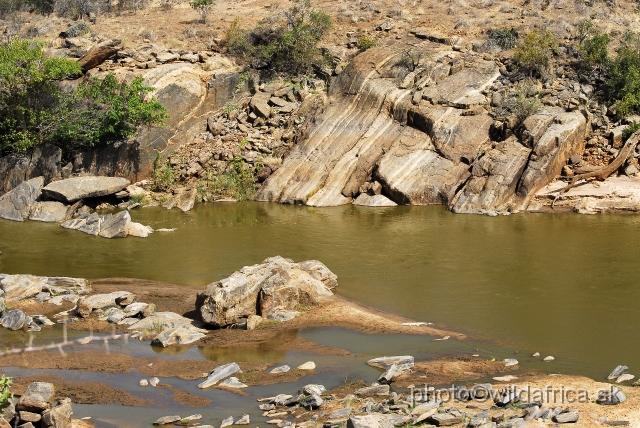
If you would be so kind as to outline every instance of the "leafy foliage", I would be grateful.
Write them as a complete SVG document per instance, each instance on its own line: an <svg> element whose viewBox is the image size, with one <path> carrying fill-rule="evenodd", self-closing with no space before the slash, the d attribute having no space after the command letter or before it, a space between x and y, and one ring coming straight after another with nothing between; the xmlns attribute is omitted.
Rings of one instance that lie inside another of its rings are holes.
<svg viewBox="0 0 640 428"><path fill-rule="evenodd" d="M594 34L594 35L585 39L580 45L579 50L581 61L581 66L586 69L592 69L595 67L600 67L607 66L609 62L608 47L611 38L606 34Z"/></svg>
<svg viewBox="0 0 640 428"><path fill-rule="evenodd" d="M234 21L227 33L226 44L230 53L249 61L257 68L263 68L270 67L278 71L283 71L293 74L310 72L314 64L319 64L325 62L323 58L317 44L332 25L329 15L312 7L310 0L296 0L294 6L287 11L278 11L268 18L264 20L254 29L248 30L241 27L238 20Z"/></svg>
<svg viewBox="0 0 640 428"><path fill-rule="evenodd" d="M88 33L92 30L90 26L87 22L83 21L79 21L69 28L66 32L67 37L78 37Z"/></svg>
<svg viewBox="0 0 640 428"><path fill-rule="evenodd" d="M0 154L25 150L43 143L53 143L64 149L72 149L110 143L133 135L139 126L161 124L167 116L163 107L154 99L147 96L154 88L144 87L142 79L135 79L129 84L118 82L113 74L101 79L90 79L69 92L62 91L59 81L82 74L77 62L64 58L45 58L41 42L16 39L9 43L0 44L0 124Z"/></svg>
<svg viewBox="0 0 640 428"><path fill-rule="evenodd" d="M607 83L607 94L610 99L616 100L615 105L618 116L624 116L640 108L640 36L635 33L626 33L618 50L616 58L612 61L609 72L610 77Z"/></svg>
<svg viewBox="0 0 640 428"><path fill-rule="evenodd" d="M513 28L500 28L498 29L490 29L488 33L489 37L489 41L499 47L503 50L508 50L512 49L516 46L518 38L518 32Z"/></svg>
<svg viewBox="0 0 640 428"><path fill-rule="evenodd" d="M639 130L640 130L640 123L634 121L628 126L623 130L623 141L625 141L629 139L633 134Z"/></svg>
<svg viewBox="0 0 640 428"><path fill-rule="evenodd" d="M208 184L200 190L201 195L207 196L212 199L229 198L234 198L239 201L251 200L259 188L256 180L255 175L261 168L260 164L254 168L250 167L241 157L235 157L231 162L226 170L220 174L208 177Z"/></svg>
<svg viewBox="0 0 640 428"><path fill-rule="evenodd" d="M206 25L206 19L210 12L211 7L215 5L215 0L193 0L189 3L191 7L199 12L201 16L201 22Z"/></svg>
<svg viewBox="0 0 640 428"><path fill-rule="evenodd" d="M157 191L166 191L171 189L176 180L175 175L168 161L164 157L159 151L153 161L153 171L151 177L152 190Z"/></svg>
<svg viewBox="0 0 640 428"><path fill-rule="evenodd" d="M366 36L363 36L358 39L358 49L361 51L365 51L374 47L378 44L377 43L376 41Z"/></svg>
<svg viewBox="0 0 640 428"><path fill-rule="evenodd" d="M556 52L558 48L558 43L556 38L552 32L548 30L540 31L532 30L516 48L514 54L514 58L521 66L533 71L533 70L542 71L549 66L553 56Z"/></svg>
<svg viewBox="0 0 640 428"><path fill-rule="evenodd" d="M2 411L9 403L13 396L9 389L12 383L12 379L3 375L0 379L0 411Z"/></svg>

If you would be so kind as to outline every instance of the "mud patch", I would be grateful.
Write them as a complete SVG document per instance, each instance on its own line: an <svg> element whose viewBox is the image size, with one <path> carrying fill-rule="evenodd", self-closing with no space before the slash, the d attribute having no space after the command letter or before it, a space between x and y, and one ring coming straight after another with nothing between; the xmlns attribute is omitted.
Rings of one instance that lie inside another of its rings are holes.
<svg viewBox="0 0 640 428"><path fill-rule="evenodd" d="M188 406L197 408L198 407L203 407L209 405L213 400L194 394L188 392L174 387L168 384L159 383L157 387L169 390L173 393L172 397L175 401Z"/></svg>

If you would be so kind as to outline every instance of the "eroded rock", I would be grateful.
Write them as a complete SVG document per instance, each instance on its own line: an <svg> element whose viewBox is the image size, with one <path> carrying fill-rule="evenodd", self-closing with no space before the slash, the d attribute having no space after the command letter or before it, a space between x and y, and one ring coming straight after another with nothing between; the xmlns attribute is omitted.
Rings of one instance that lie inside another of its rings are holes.
<svg viewBox="0 0 640 428"><path fill-rule="evenodd" d="M126 188L131 183L127 179L119 177L83 176L85 177L75 177L50 183L42 189L42 193L48 197L63 202L71 203L81 199L93 197L98 197L113 194Z"/></svg>

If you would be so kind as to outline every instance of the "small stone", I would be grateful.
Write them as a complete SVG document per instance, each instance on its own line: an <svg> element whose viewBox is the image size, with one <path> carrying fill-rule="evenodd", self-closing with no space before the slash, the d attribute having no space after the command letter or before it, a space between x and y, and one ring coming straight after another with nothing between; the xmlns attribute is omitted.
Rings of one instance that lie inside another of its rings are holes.
<svg viewBox="0 0 640 428"><path fill-rule="evenodd" d="M302 370L313 370L316 368L316 364L312 361L309 361L297 367L297 369Z"/></svg>
<svg viewBox="0 0 640 428"><path fill-rule="evenodd" d="M145 379L141 379L139 383L141 387L147 387L149 384L149 382Z"/></svg>
<svg viewBox="0 0 640 428"><path fill-rule="evenodd" d="M325 392L326 392L326 388L322 385L318 384L308 384L303 387L300 391L302 393L308 395L320 395Z"/></svg>
<svg viewBox="0 0 640 428"><path fill-rule="evenodd" d="M634 379L635 377L636 376L627 373L620 376L616 379L616 383L621 383L629 381Z"/></svg>
<svg viewBox="0 0 640 428"><path fill-rule="evenodd" d="M611 372L607 378L608 380L612 380L617 378L623 374L627 373L628 369L628 367L623 365L619 365Z"/></svg>
<svg viewBox="0 0 640 428"><path fill-rule="evenodd" d="M579 412L576 410L568 412L562 413L553 417L553 420L558 423L574 423L578 421L579 419Z"/></svg>
<svg viewBox="0 0 640 428"><path fill-rule="evenodd" d="M552 356L548 356L544 358L543 361L548 362L555 360L556 359Z"/></svg>
<svg viewBox="0 0 640 428"><path fill-rule="evenodd" d="M279 366L272 369L269 373L273 374L289 372L290 368L288 365L281 365L283 366Z"/></svg>
<svg viewBox="0 0 640 428"><path fill-rule="evenodd" d="M514 366L519 364L518 360L516 359L506 359L503 361L507 364L504 366L509 367Z"/></svg>
<svg viewBox="0 0 640 428"><path fill-rule="evenodd" d="M238 388L246 388L249 386L239 381L239 379L235 377L229 377L229 378L221 382L219 385L224 387L240 389Z"/></svg>
<svg viewBox="0 0 640 428"><path fill-rule="evenodd" d="M235 419L231 416L222 421L220 427L220 428L224 428L233 425L234 420Z"/></svg>
<svg viewBox="0 0 640 428"><path fill-rule="evenodd" d="M536 352L531 356L536 357L540 357L540 353L538 352Z"/></svg>
<svg viewBox="0 0 640 428"><path fill-rule="evenodd" d="M162 425L173 424L173 423L181 421L182 418L178 415L173 415L175 416L165 416L160 418L154 422L153 421L153 425Z"/></svg>
<svg viewBox="0 0 640 428"><path fill-rule="evenodd" d="M198 388L203 389L207 388L214 385L221 380L235 373L242 372L240 368L237 363L229 363L218 367L211 372L206 380L198 385Z"/></svg>
<svg viewBox="0 0 640 428"><path fill-rule="evenodd" d="M156 377L154 377L149 380L149 384L153 387L156 387L160 382L160 380Z"/></svg>
<svg viewBox="0 0 640 428"><path fill-rule="evenodd" d="M247 318L246 329L249 330L254 330L262 321L262 317L258 315L251 315Z"/></svg>
<svg viewBox="0 0 640 428"><path fill-rule="evenodd" d="M433 425L440 426L448 426L457 424L462 422L462 416L455 416L451 414L445 413L436 413L426 420Z"/></svg>
<svg viewBox="0 0 640 428"><path fill-rule="evenodd" d="M183 425L187 425L191 423L202 419L203 416L200 414L195 414L181 419L180 423Z"/></svg>
<svg viewBox="0 0 640 428"><path fill-rule="evenodd" d="M267 404L263 404L259 405L259 409L265 411L267 411L275 409L275 405L274 404L266 403Z"/></svg>
<svg viewBox="0 0 640 428"><path fill-rule="evenodd" d="M375 385L371 386L358 389L354 394L362 396L371 395L385 396L389 395L389 389L390 389L389 385Z"/></svg>

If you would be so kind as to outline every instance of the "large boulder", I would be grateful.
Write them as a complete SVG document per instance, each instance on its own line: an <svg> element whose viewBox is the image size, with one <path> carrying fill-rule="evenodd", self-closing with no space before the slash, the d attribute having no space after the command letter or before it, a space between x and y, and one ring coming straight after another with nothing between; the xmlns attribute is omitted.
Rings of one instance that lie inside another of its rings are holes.
<svg viewBox="0 0 640 428"><path fill-rule="evenodd" d="M4 292L3 297L9 302L13 302L30 298L41 292L48 284L46 278L29 275L3 275L0 279L0 287Z"/></svg>
<svg viewBox="0 0 640 428"><path fill-rule="evenodd" d="M218 327L235 324L252 315L266 316L277 311L292 310L302 303L317 303L322 297L332 295L330 289L335 286L337 277L318 261L310 261L299 263L278 256L267 259L261 264L245 267L225 279L209 285L199 293L196 302L196 309L200 317L205 323Z"/></svg>
<svg viewBox="0 0 640 428"><path fill-rule="evenodd" d="M71 203L82 199L110 195L120 191L127 187L131 183L126 178L116 177L83 176L85 177L75 177L50 183L42 189L42 193L48 197L63 202Z"/></svg>
<svg viewBox="0 0 640 428"><path fill-rule="evenodd" d="M40 145L33 149L23 152L11 154L0 158L0 195L1 195L11 190L23 182L38 177L44 177L44 183L47 183L53 179L60 176L60 168L62 153L61 149L52 145Z"/></svg>
<svg viewBox="0 0 640 428"><path fill-rule="evenodd" d="M49 410L45 410L42 414L42 418L43 426L51 428L72 428L72 419L73 413L71 399L65 398L60 401L56 406Z"/></svg>
<svg viewBox="0 0 640 428"><path fill-rule="evenodd" d="M54 201L44 201L40 202L36 202L32 207L29 217L30 220L49 222L60 222L65 220L67 216L68 206L60 202Z"/></svg>
<svg viewBox="0 0 640 428"><path fill-rule="evenodd" d="M44 382L32 382L27 388L17 403L17 411L26 411L40 413L51 408L55 394L55 389L53 384Z"/></svg>
<svg viewBox="0 0 640 428"><path fill-rule="evenodd" d="M37 177L23 182L4 195L0 197L0 218L17 221L23 221L29 217L32 207L41 194L42 187L44 184L44 177Z"/></svg>
<svg viewBox="0 0 640 428"><path fill-rule="evenodd" d="M99 236L107 238L120 238L128 236L129 225L131 221L130 215L128 211L121 211L121 212L110 217L105 220L101 225L100 229Z"/></svg>

